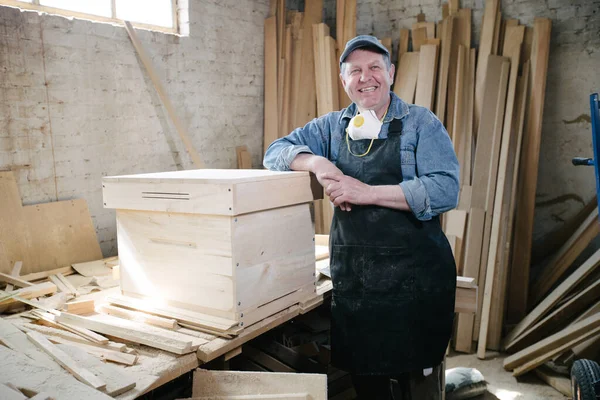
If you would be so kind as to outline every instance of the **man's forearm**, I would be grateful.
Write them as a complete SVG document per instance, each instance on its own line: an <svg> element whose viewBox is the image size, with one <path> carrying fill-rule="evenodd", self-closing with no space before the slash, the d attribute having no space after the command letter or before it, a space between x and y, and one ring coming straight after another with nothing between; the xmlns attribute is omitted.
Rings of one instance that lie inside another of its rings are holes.
<svg viewBox="0 0 600 400"><path fill-rule="evenodd" d="M299 153L290 164L290 169L297 171L309 171L315 173L315 165L322 157L307 153Z"/></svg>
<svg viewBox="0 0 600 400"><path fill-rule="evenodd" d="M382 185L380 186L371 186L373 200L372 204L384 207L407 211L409 211L410 207L407 202L403 191L400 185Z"/></svg>

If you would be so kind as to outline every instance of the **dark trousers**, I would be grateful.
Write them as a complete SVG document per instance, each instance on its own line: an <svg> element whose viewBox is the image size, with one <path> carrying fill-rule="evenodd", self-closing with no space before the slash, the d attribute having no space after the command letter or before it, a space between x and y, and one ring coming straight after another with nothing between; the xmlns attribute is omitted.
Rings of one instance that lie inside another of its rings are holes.
<svg viewBox="0 0 600 400"><path fill-rule="evenodd" d="M352 375L353 384L359 400L442 400L442 373L444 373L442 365L435 367L430 375L424 376L422 370L404 373L397 376Z"/></svg>

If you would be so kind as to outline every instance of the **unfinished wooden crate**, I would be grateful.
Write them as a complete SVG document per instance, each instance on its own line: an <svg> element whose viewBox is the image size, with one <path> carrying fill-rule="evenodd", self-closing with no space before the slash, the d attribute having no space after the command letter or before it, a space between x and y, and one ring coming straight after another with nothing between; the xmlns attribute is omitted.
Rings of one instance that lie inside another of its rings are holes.
<svg viewBox="0 0 600 400"><path fill-rule="evenodd" d="M313 199L308 172L276 172L261 170L210 170L209 169L111 177L103 178L104 206L116 209L121 287L123 295L146 299L154 305L179 307L199 313L208 324L218 328L238 325L244 327L314 295L315 285L315 256L314 233L309 206Z"/></svg>

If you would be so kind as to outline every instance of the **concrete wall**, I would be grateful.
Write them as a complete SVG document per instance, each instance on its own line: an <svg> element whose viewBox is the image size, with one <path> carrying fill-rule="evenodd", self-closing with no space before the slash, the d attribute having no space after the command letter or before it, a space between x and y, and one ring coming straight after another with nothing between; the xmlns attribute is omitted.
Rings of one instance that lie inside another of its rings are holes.
<svg viewBox="0 0 600 400"><path fill-rule="evenodd" d="M114 211L102 209L100 184L101 176L191 168L191 163L122 27L46 15L0 7L0 168L10 165L31 165L16 172L24 202L28 204L81 197L87 199L105 256L116 253ZM138 32L181 118L191 134L193 143L209 168L235 168L235 145L247 144L252 152L254 165L259 166L262 146L263 23L268 11L269 0L235 0L217 1L189 0L189 38L143 31ZM600 89L600 0L502 0L501 5L504 18L518 18L522 24L531 24L535 15L553 19L552 39L539 173L535 230L536 239L557 228L578 211L596 193L592 168L570 166L570 158L579 155L591 156L591 126L589 122L589 94ZM409 28L421 11L432 21L441 19L441 0L358 0L357 33L392 36L397 47L399 28ZM473 8L473 46L477 46L484 5L484 0L462 0L461 6ZM324 18L335 33L335 0L325 0ZM288 0L288 8L303 9L303 0Z"/></svg>
<svg viewBox="0 0 600 400"><path fill-rule="evenodd" d="M104 255L117 254L114 210L104 210L102 204L101 177L111 175L189 169L192 164L135 51L124 27L29 12L2 6L0 10L0 166L30 165L16 172L23 200L27 204L77 198L86 198ZM189 6L189 37L138 30L139 35L180 117L188 129L194 144L207 166L214 168L234 168L236 164L235 146L247 144L253 156L253 164L259 166L262 149L263 112L263 24L268 11L268 0L239 0L209 1L191 0Z"/></svg>

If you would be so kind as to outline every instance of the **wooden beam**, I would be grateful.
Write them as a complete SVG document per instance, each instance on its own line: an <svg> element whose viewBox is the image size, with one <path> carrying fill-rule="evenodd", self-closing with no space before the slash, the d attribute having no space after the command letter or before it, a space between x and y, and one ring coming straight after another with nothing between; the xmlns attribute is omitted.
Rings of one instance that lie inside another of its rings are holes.
<svg viewBox="0 0 600 400"><path fill-rule="evenodd" d="M192 160L194 165L198 168L203 168L204 166L189 137L187 130L178 116L155 70L153 65L142 44L139 40L135 31L129 21L124 21L127 32L149 76L153 83L156 90L172 121Z"/></svg>
<svg viewBox="0 0 600 400"><path fill-rule="evenodd" d="M546 18L536 18L534 24L534 32L531 62L530 98L521 157L515 231L513 255L508 296L508 307L507 312L509 321L517 321L525 315L528 309L527 305L531 254L531 245L533 233L533 223L538 172L539 153L541 141L542 122L545 94L547 70L550 46L551 20Z"/></svg>
<svg viewBox="0 0 600 400"><path fill-rule="evenodd" d="M106 383L97 377L92 373L86 369L81 367L70 357L60 349L48 341L44 335L36 332L28 332L27 335L30 340L54 359L58 363L80 381L92 387L97 390L101 390L106 388Z"/></svg>
<svg viewBox="0 0 600 400"><path fill-rule="evenodd" d="M589 258L575 271L557 287L522 320L506 336L504 340L504 348L508 348L513 345L514 341L520 336L529 328L535 324L571 290L575 287L587 277L594 272L600 263L600 249Z"/></svg>
<svg viewBox="0 0 600 400"><path fill-rule="evenodd" d="M563 275L577 258L600 232L600 225L598 219L598 209L596 206L583 223L554 255L543 269L538 279L533 282L529 304L536 305L543 297Z"/></svg>

